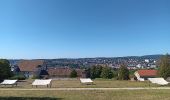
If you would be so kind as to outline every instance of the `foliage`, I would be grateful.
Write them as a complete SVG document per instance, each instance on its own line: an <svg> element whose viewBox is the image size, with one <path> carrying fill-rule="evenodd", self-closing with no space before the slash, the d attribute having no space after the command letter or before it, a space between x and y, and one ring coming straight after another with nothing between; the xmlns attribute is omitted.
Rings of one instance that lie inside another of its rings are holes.
<svg viewBox="0 0 170 100"><path fill-rule="evenodd" d="M93 66L92 65L91 70L90 78L95 79L96 78L100 78L100 77L102 70L102 66Z"/></svg>
<svg viewBox="0 0 170 100"><path fill-rule="evenodd" d="M93 66L90 68L88 68L84 71L86 71L86 77L89 78L93 79L98 78L100 78L102 71L102 66Z"/></svg>
<svg viewBox="0 0 170 100"><path fill-rule="evenodd" d="M129 75L133 76L134 74L137 70L132 70L134 69L130 70L129 71Z"/></svg>
<svg viewBox="0 0 170 100"><path fill-rule="evenodd" d="M113 73L111 69L112 68L106 67L105 67L102 69L101 78L109 79L113 78Z"/></svg>
<svg viewBox="0 0 170 100"><path fill-rule="evenodd" d="M116 71L114 71L110 68L106 66L104 67L97 65L99 66L93 66L90 68L88 68L84 71L86 71L86 77L89 78L93 79L98 78L103 78L110 79L117 76L117 75Z"/></svg>
<svg viewBox="0 0 170 100"><path fill-rule="evenodd" d="M160 60L159 74L159 76L165 78L165 79L169 77L170 77L170 56L167 54L163 56Z"/></svg>
<svg viewBox="0 0 170 100"><path fill-rule="evenodd" d="M91 76L91 72L90 68L86 68L88 69L85 69L87 79L88 78L92 77Z"/></svg>
<svg viewBox="0 0 170 100"><path fill-rule="evenodd" d="M121 65L121 66L118 73L118 79L121 80L129 80L129 71L125 65Z"/></svg>
<svg viewBox="0 0 170 100"><path fill-rule="evenodd" d="M0 81L3 81L1 80L6 79L12 76L12 73L10 68L10 64L8 60L4 59L0 59Z"/></svg>
<svg viewBox="0 0 170 100"><path fill-rule="evenodd" d="M116 70L112 70L113 76L113 78L117 80L118 78L118 71Z"/></svg>
<svg viewBox="0 0 170 100"><path fill-rule="evenodd" d="M20 73L21 74L17 74L10 78L11 79L24 80L27 78L22 74Z"/></svg>
<svg viewBox="0 0 170 100"><path fill-rule="evenodd" d="M75 69L74 68L70 74L71 79L72 78L76 78L77 77L77 73Z"/></svg>
<svg viewBox="0 0 170 100"><path fill-rule="evenodd" d="M40 76L36 75L33 75L32 79L40 79Z"/></svg>

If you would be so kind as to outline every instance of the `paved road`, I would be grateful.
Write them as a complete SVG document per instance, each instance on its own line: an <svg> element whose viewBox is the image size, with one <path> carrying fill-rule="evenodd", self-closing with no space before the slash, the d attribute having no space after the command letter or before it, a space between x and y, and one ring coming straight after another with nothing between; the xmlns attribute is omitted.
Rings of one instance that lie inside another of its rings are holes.
<svg viewBox="0 0 170 100"><path fill-rule="evenodd" d="M11 90L17 91L15 90L20 91L24 91L22 90L31 91L38 91L36 90L40 91L38 90L43 91L47 90L54 91L64 90L69 91L73 91L78 90L76 91L85 90L155 90L166 89L164 90L170 89L170 87L152 87L148 88L36 88L26 89L22 88L24 89L20 88L0 88L0 91L9 91L7 90L13 91Z"/></svg>

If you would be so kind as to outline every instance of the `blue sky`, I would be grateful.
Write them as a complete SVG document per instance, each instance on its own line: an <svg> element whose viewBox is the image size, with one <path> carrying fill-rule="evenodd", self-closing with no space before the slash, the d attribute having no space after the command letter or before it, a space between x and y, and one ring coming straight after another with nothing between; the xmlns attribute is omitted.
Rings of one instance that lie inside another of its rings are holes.
<svg viewBox="0 0 170 100"><path fill-rule="evenodd" d="M46 58L68 58L91 57L104 57L127 56L155 54L164 54L170 52L170 0L0 0L0 58L21 58L25 59Z"/></svg>

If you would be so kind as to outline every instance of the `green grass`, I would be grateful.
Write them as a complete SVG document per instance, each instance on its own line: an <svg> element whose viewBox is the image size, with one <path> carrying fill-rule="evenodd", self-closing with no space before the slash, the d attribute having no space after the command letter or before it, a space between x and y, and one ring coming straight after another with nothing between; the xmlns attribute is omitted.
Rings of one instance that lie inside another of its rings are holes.
<svg viewBox="0 0 170 100"><path fill-rule="evenodd" d="M96 90L91 91L89 90L75 91L71 91L47 90L33 90L35 91L27 90L1 90L0 88L0 100L17 100L13 98L18 98L21 100L41 100L41 98L48 98L50 100L161 100L170 100L170 95L169 97L170 91L168 90L102 90ZM124 81L112 80L98 79L94 80L94 85L89 85L81 84L80 81L75 79L76 80L56 80L52 81L52 88L118 88L137 87L158 87L160 86L155 84L151 84L148 82L140 82ZM14 87L10 89L18 88L27 89L32 88L30 84L34 81L32 80L27 80L18 83L18 87ZM42 87L45 88L47 87Z"/></svg>
<svg viewBox="0 0 170 100"><path fill-rule="evenodd" d="M62 100L58 98L42 97L0 97L0 100Z"/></svg>
<svg viewBox="0 0 170 100"><path fill-rule="evenodd" d="M114 80L100 79L96 79L95 81L94 79L94 83L93 85L89 85L81 84L79 80L53 80L52 83L52 88L119 88L134 87L158 87L159 85L148 83L150 82L139 82L133 81L135 82L129 81L122 81ZM32 88L31 83L34 81L32 80L25 80L27 81L20 82L18 83L18 87L15 88ZM44 88L46 88L45 86Z"/></svg>
<svg viewBox="0 0 170 100"><path fill-rule="evenodd" d="M27 98L32 97L36 98L37 97L44 98L42 97L48 98L58 98L62 100L170 100L170 95L169 97L170 91L168 90L121 90L103 91L46 91L48 90L44 91L14 91L16 90L10 91L4 91L0 90L0 96L3 97L22 97ZM55 99L57 100L59 99Z"/></svg>

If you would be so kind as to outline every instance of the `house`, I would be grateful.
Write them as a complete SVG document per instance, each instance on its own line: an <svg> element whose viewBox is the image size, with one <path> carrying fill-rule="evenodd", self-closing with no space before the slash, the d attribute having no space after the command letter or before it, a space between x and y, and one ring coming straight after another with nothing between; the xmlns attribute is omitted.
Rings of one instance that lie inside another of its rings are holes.
<svg viewBox="0 0 170 100"><path fill-rule="evenodd" d="M36 76L40 76L41 71L48 69L47 68L45 62L46 61L40 60L21 60L18 64L18 65L20 72L24 74L27 78L30 78L34 76L35 75Z"/></svg>
<svg viewBox="0 0 170 100"><path fill-rule="evenodd" d="M50 67L52 68L48 68L48 71L47 69L49 76L50 77L61 78L65 78L70 77L70 75L73 69L69 68L62 68ZM77 73L77 76L80 77L84 77L85 75L84 70L80 69L75 69Z"/></svg>
<svg viewBox="0 0 170 100"><path fill-rule="evenodd" d="M153 78L157 77L157 70L139 70L134 73L134 74L137 79L137 80L142 81L147 80L149 78Z"/></svg>

